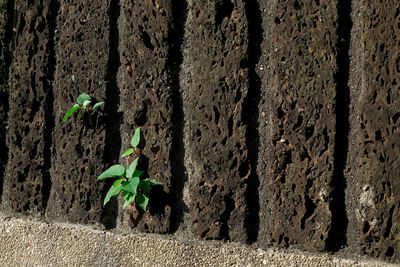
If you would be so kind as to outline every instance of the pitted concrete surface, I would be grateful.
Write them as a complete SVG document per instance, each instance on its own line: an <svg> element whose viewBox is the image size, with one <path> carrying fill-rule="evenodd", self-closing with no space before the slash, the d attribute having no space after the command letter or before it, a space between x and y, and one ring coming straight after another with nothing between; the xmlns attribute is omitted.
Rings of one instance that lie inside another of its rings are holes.
<svg viewBox="0 0 400 267"><path fill-rule="evenodd" d="M0 213L0 266L395 266L375 261L342 259L326 254L312 255L273 249L262 249L229 243L179 240L170 236L143 234L119 234L106 231L95 230L87 226L58 223L48 223L29 218L20 219L10 218Z"/></svg>

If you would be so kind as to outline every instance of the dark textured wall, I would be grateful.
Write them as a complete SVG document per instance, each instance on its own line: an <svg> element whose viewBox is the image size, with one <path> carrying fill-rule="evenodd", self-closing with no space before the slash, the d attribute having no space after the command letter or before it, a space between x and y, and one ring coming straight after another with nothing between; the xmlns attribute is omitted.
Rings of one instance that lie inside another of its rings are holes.
<svg viewBox="0 0 400 267"><path fill-rule="evenodd" d="M54 8L59 11L56 22L57 28L55 34L55 46L56 56L54 82L53 81L54 93L53 106L54 122L51 170L52 185L49 205L47 211L47 217L57 219L66 219L73 222L100 222L102 213L102 191L105 183L98 183L93 178L104 169L106 161L105 157L106 119L104 109L97 114L80 116L77 111L65 124L61 120L67 110L75 104L77 96L84 92L101 101L106 100L107 82L107 67L109 47L109 34L110 28L108 16L109 1L69 1L57 3Z"/></svg>
<svg viewBox="0 0 400 267"><path fill-rule="evenodd" d="M400 53L399 47L400 25L400 6L381 5L372 1L365 1L362 6L362 12L364 19L362 24L361 43L364 50L364 61L365 85L362 96L359 117L360 130L358 138L358 170L361 186L359 191L360 197L360 223L361 247L362 251L370 255L384 258L399 257L400 249L400 208L399 204L400 196L400 156L400 133L399 129L400 105L399 93Z"/></svg>
<svg viewBox="0 0 400 267"><path fill-rule="evenodd" d="M0 181L1 187L0 192L2 192L2 187L4 180L4 171L7 163L8 153L6 142L6 123L8 114L9 106L8 100L9 91L8 80L12 46L11 47L12 26L14 3L13 1L2 0L0 3L0 20L1 24L0 33L0 123L0 151L2 151L0 155Z"/></svg>
<svg viewBox="0 0 400 267"><path fill-rule="evenodd" d="M271 99L272 117L272 132L270 154L271 160L268 168L270 173L268 199L273 226L270 236L272 244L279 246L294 244L299 247L312 250L324 250L332 224L332 200L333 183L336 123L336 115L335 111L336 95L335 76L337 72L337 33L338 21L336 1L308 1L304 3L285 1L279 1L274 7L275 18L272 27L272 50L270 54L271 71L272 80L270 84L275 99Z"/></svg>
<svg viewBox="0 0 400 267"><path fill-rule="evenodd" d="M190 10L192 19L188 29L187 58L192 63L191 76L191 81L187 86L189 98L187 104L189 132L188 141L192 162L198 175L193 175L190 190L193 208L191 212L194 234L201 238L225 238L237 241L246 241L247 237L245 225L245 219L248 214L248 207L246 197L247 182L250 172L250 167L246 142L246 126L243 120L243 108L248 89L248 59L247 55L248 43L248 27L245 4L242 0L231 2L226 1L206 2L193 1L190 5Z"/></svg>
<svg viewBox="0 0 400 267"><path fill-rule="evenodd" d="M184 234L188 238L219 239L258 244L262 246L291 247L311 251L326 251L364 255L396 262L400 262L399 130L400 115L399 90L399 44L400 6L394 2L380 3L375 1L221 0L212 1L158 0L61 1L55 0L15 1L0 0L0 174L1 210L12 215L23 214L49 220L96 225L121 231L129 231L128 225L144 232ZM164 184L152 189L149 209L143 213L132 204L124 211L119 200L114 199L105 207L101 206L110 182L97 182L96 177L109 166L118 162L129 165L131 158L119 159L138 125L142 128L142 141L139 146L142 157L139 168ZM82 92L106 103L97 114L72 115L65 124L60 120Z"/></svg>
<svg viewBox="0 0 400 267"><path fill-rule="evenodd" d="M140 126L145 140L140 146L142 156L138 168L142 170L147 170L145 174L163 183L163 188L157 187L150 195L149 209L144 215L135 208L131 206L130 217L132 224L138 223L137 228L142 231L149 232L169 232L171 228L171 212L173 188L173 179L171 171L171 155L173 132L172 113L173 109L172 96L174 89L171 85L170 75L168 70L171 42L170 38L173 19L172 6L171 1L130 1L122 0L121 5L121 22L119 28L121 37L120 50L121 66L118 78L119 83L121 104L120 110L123 114L121 129L122 147L121 153L128 147L135 128Z"/></svg>
<svg viewBox="0 0 400 267"><path fill-rule="evenodd" d="M52 94L52 77L54 56L52 52L53 34L54 30L52 20L54 16L50 1L16 1L14 5L13 22L13 41L12 61L9 68L8 83L8 113L6 142L8 147L8 160L4 178L4 189L3 200L6 207L18 212L29 213L43 213L47 203L51 183L49 173L50 163L51 127L52 123L50 119L52 111L48 101Z"/></svg>

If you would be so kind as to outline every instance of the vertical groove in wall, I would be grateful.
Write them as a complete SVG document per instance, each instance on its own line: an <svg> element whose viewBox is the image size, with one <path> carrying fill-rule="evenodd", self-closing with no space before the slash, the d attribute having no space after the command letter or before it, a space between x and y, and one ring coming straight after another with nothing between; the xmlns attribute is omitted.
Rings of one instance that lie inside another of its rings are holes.
<svg viewBox="0 0 400 267"><path fill-rule="evenodd" d="M256 170L257 166L260 141L258 125L259 111L259 105L261 94L261 79L255 70L261 56L261 45L263 37L263 31L261 26L262 20L262 16L260 10L258 1L254 0L252 1L248 1L246 9L246 14L248 22L249 32L248 58L249 70L248 76L249 78L249 90L244 103L245 107L243 111L243 120L247 126L246 133L246 137L251 167L251 171L248 182L247 195L249 214L246 218L245 225L248 236L248 242L254 242L257 240L259 228L259 213L260 207L258 190L259 184L259 178Z"/></svg>
<svg viewBox="0 0 400 267"><path fill-rule="evenodd" d="M3 46L1 51L2 55L3 61L0 72L1 77L0 78L0 119L2 120L0 123L0 202L3 191L3 186L5 171L5 167L7 163L8 159L8 147L6 143L6 128L8 116L9 104L9 91L8 84L9 74L9 70L12 60L12 53L11 48L12 34L14 14L14 0L8 0L6 5L5 16L7 16L6 22L4 27Z"/></svg>
<svg viewBox="0 0 400 267"><path fill-rule="evenodd" d="M175 231L183 221L183 215L185 207L183 201L183 190L184 184L187 180L186 172L184 164L184 136L183 132L184 124L184 117L182 96L180 83L179 79L183 60L182 47L184 32L184 27L187 15L187 2L184 0L172 0L172 19L172 29L168 36L170 47L167 63L169 73L170 85L172 88L172 121L173 125L172 130L172 147L170 152L171 164L172 186L174 189L174 201L175 208L172 209L173 214L172 215L171 223L173 231Z"/></svg>
<svg viewBox="0 0 400 267"><path fill-rule="evenodd" d="M118 107L120 103L120 91L117 84L117 77L118 69L121 65L118 47L119 43L119 38L118 19L120 15L120 4L119 0L111 0L109 10L108 12L110 25L109 36L109 50L106 75L106 79L107 83L106 88L106 96L105 111L106 117L105 152L105 156L104 160L106 165L115 164L119 161L119 153L121 149L121 135L120 131L121 115L118 111ZM115 228L118 212L117 202L114 198L106 207L103 211L101 220L107 229ZM103 196L104 197L108 189L112 184L113 181L108 181Z"/></svg>
<svg viewBox="0 0 400 267"><path fill-rule="evenodd" d="M346 212L345 197L346 181L344 173L346 168L346 162L349 143L348 137L350 129L349 118L350 95L349 82L350 60L349 56L350 38L350 34L352 26L351 13L351 1L343 0L339 0L337 7L338 16L337 39L337 56L336 60L338 70L334 78L335 80L337 92L336 97L336 126L335 141L334 164L333 179L332 184L334 189L331 194L332 198L330 205L330 209L332 213L332 226L329 233L327 241L327 250L336 251L347 243L346 237L348 222Z"/></svg>
<svg viewBox="0 0 400 267"><path fill-rule="evenodd" d="M46 77L44 80L44 88L47 93L45 97L44 118L45 122L44 127L44 148L43 152L44 158L44 168L42 169L43 177L43 185L42 189L43 201L43 213L46 209L48 200L50 196L51 186L52 185L50 172L51 166L51 148L53 144L52 133L55 126L55 119L53 106L54 100L53 83L56 66L55 47L54 39L55 35L57 15L60 7L58 0L51 0L49 7L49 12L46 17L49 27L49 40L46 46L46 48L48 55L48 59L46 69Z"/></svg>
<svg viewBox="0 0 400 267"><path fill-rule="evenodd" d="M4 51L4 63L5 67L4 68L5 70L4 75L5 73L4 80L0 82L4 83L6 83L9 76L8 71L12 61L12 57L11 44L13 31L14 13L14 0L8 0L7 3L6 9L7 19L5 27L4 43L5 47L3 47Z"/></svg>

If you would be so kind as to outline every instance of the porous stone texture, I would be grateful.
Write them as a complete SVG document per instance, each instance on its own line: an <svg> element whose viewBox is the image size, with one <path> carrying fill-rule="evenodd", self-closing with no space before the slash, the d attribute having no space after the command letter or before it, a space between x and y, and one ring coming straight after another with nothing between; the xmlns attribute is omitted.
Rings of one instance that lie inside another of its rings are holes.
<svg viewBox="0 0 400 267"><path fill-rule="evenodd" d="M0 69L1 73L0 78L1 86L2 84L3 86L6 81L5 79L7 76L6 72L8 67L6 66L5 59L8 49L8 43L6 43L5 37L7 29L7 21L10 14L7 13L7 5L8 1L6 0L1 0L0 3L0 26L1 24L0 31L0 56L1 60Z"/></svg>
<svg viewBox="0 0 400 267"><path fill-rule="evenodd" d="M12 28L10 23L14 13L7 13L10 11L8 7L11 6L13 9L13 2L5 0L1 0L0 3L0 69L0 152L0 193L1 195L4 176L4 173L7 160L8 149L6 143L6 126L8 107L8 90L9 92L8 83L9 69L11 53L10 51L11 45L10 43L11 39L11 28Z"/></svg>
<svg viewBox="0 0 400 267"><path fill-rule="evenodd" d="M62 123L62 119L68 109L74 105L78 96L83 93L88 94L98 101L106 101L107 67L109 48L109 17L107 12L109 8L109 1L62 1L60 5L60 13L57 18L56 49L56 56L57 60L54 84L54 103L55 125L53 133L53 152L51 173L52 181L52 189L48 208L46 214L48 218L83 223L91 223L100 222L102 213L102 205L104 194L104 182L97 182L96 179L106 167L103 160L105 152L105 134L106 136L104 106L99 108L99 112L93 113L89 111L81 113L77 111L69 118L66 123Z"/></svg>
<svg viewBox="0 0 400 267"><path fill-rule="evenodd" d="M3 266L322 266L350 266L354 267L385 266L390 266L389 264L361 259L354 260L337 258L330 255L324 255L318 256L280 250L251 248L232 244L212 244L200 241L196 242L176 239L154 235L123 235L94 230L87 227L56 223L49 224L27 219L12 219L0 216L0 260Z"/></svg>
<svg viewBox="0 0 400 267"><path fill-rule="evenodd" d="M347 240L347 249L349 253L360 253L360 232L359 225L356 214L358 208L359 196L360 180L358 176L358 160L359 154L358 139L360 128L359 118L360 108L360 103L359 99L364 87L363 82L363 72L364 66L359 62L363 62L363 49L361 45L362 19L361 4L363 0L357 0L352 2L351 7L351 20L352 24L347 26L351 26L350 45L348 53L349 55L349 96L350 100L349 111L349 117L350 129L348 137L348 154L345 172L346 178L346 188L345 192L346 200L346 211L348 220L348 224L346 236Z"/></svg>
<svg viewBox="0 0 400 267"><path fill-rule="evenodd" d="M358 138L358 175L360 180L358 217L361 240L361 247L362 253L388 260L400 261L400 178L400 132L399 128L400 106L399 80L400 64L400 50L398 42L400 35L400 7L396 4L383 4L372 1L363 1L362 6L362 23L361 44L363 49L364 85L360 100L360 111L358 119L361 128Z"/></svg>
<svg viewBox="0 0 400 267"><path fill-rule="evenodd" d="M400 263L400 198L399 163L400 144L399 62L400 8L396 1L382 3L370 0L334 1L267 0L263 1L227 0L166 0L108 0L104 1L52 0L0 0L0 197L0 262L12 265L61 265L242 266L246 265L383 266L380 262L361 262L339 259L319 252L320 258L292 253L296 248L308 251L329 251L360 258L359 254ZM145 175L164 183L151 190L149 209L144 213L134 204L123 210L121 197L115 197L102 209L103 198L113 179L97 182L98 175L111 165L120 162L127 167L135 157L121 159L122 152L129 146L134 131L139 125L142 130L141 142L137 151L141 158L138 168L146 171ZM64 123L60 120L81 93L87 93L97 101L106 101L98 113L77 112ZM205 242L197 239L220 239L252 243L251 247L211 240ZM54 223L58 222L94 224L90 227ZM146 235L139 231L150 233L175 233L171 236ZM32 217L39 217L51 223L32 221ZM112 229L112 232L97 231L92 228ZM268 246L291 248L282 251Z"/></svg>
<svg viewBox="0 0 400 267"><path fill-rule="evenodd" d="M128 210L131 226L135 227L141 231L162 233L169 232L171 228L171 211L174 189L172 185L171 164L172 130L172 90L168 70L168 59L170 47L170 36L173 18L171 1L135 1L121 0L121 16L119 21L120 43L119 49L121 61L121 67L118 74L119 85L121 92L121 103L120 110L123 114L123 121L121 128L122 153L126 148L130 147L130 141L136 127L141 127L140 159L138 169L146 171L143 175L155 179L164 185L151 188L149 208L144 214L132 204ZM127 166L133 161L134 156L125 161Z"/></svg>
<svg viewBox="0 0 400 267"><path fill-rule="evenodd" d="M270 240L273 245L282 247L291 246L313 251L321 251L325 249L333 215L330 209L334 163L335 135L336 118L335 113L335 98L336 94L335 75L337 68L336 61L337 1L274 1L272 14L274 14L271 42L269 76L273 95L270 101L272 112L272 133L270 150L268 198L268 203L271 225Z"/></svg>
<svg viewBox="0 0 400 267"><path fill-rule="evenodd" d="M271 81L276 80L273 75L272 71L270 70L272 63L270 56L274 50L272 46L273 42L272 37L274 28L270 26L274 24L275 11L274 0L256 2L255 12L253 14L259 13L262 20L260 24L261 30L256 32L261 40L259 47L261 54L259 60L254 69L255 74L260 77L259 102L257 107L258 113L258 121L257 130L259 137L258 156L256 169L256 173L259 179L258 191L259 197L259 208L258 217L260 226L258 233L257 244L264 246L270 245L270 240L269 235L274 226L271 220L270 211L268 206L269 200L269 184L270 172L268 168L273 157L270 151L273 151L272 136L272 128L271 128L274 110L270 103L271 99L273 99L276 93L271 87ZM248 31L252 32L252 26Z"/></svg>
<svg viewBox="0 0 400 267"><path fill-rule="evenodd" d="M15 47L13 51L13 60L10 68L9 85L9 105L7 139L7 145L9 149L4 185L3 204L4 209L26 213L42 213L46 205L48 194L50 155L50 145L47 132L51 132L49 117L49 99L52 93L51 82L51 69L54 68L51 55L51 22L54 17L50 8L51 1L15 1L14 26L15 31L12 41Z"/></svg>
<svg viewBox="0 0 400 267"><path fill-rule="evenodd" d="M189 11L190 23L185 34L188 39L186 44L185 61L190 62L189 77L184 89L188 98L185 109L187 113L188 123L188 137L187 148L193 170L190 175L191 216L195 235L202 239L228 239L242 242L247 240L247 234L245 226L245 218L248 213L246 196L247 182L250 172L250 168L246 138L246 126L242 118L245 100L248 90L248 60L247 56L248 42L248 25L246 15L246 2L240 1L189 1Z"/></svg>

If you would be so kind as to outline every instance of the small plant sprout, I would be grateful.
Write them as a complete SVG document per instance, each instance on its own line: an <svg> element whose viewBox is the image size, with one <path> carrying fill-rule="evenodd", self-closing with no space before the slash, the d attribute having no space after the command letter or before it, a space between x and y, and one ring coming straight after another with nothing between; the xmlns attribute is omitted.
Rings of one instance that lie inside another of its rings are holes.
<svg viewBox="0 0 400 267"><path fill-rule="evenodd" d="M69 116L73 114L76 110L80 109L82 113L81 114L86 111L88 106L92 101L91 97L89 95L85 94L81 94L77 99L77 103L67 111L67 112L63 118L62 121L65 123ZM92 112L94 112L105 102L98 102L93 105Z"/></svg>
<svg viewBox="0 0 400 267"><path fill-rule="evenodd" d="M140 127L137 127L135 131L133 136L130 142L130 143L132 147L130 148L128 148L123 152L122 157L126 157L134 153L136 154L136 148L139 143L140 139Z"/></svg>
<svg viewBox="0 0 400 267"><path fill-rule="evenodd" d="M160 185L162 184L151 178L144 178L139 177L145 172L137 169L139 159L138 155L130 165L126 168L120 164L114 165L102 173L96 180L102 180L108 178L116 178L116 179L106 195L103 204L104 206L112 197L121 193L124 200L123 208L126 208L131 203L135 201L141 209L146 210L149 200L151 186ZM131 140L131 144L133 148L126 149L122 156L125 157L135 152L135 150L140 140L140 128L137 128Z"/></svg>

